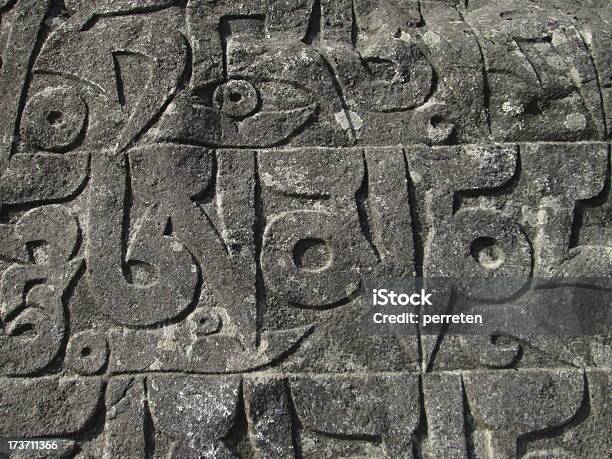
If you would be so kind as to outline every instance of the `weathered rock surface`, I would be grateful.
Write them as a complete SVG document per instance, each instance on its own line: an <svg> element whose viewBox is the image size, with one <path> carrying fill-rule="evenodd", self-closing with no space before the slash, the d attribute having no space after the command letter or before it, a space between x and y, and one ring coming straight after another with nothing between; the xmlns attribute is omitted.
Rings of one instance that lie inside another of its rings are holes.
<svg viewBox="0 0 612 459"><path fill-rule="evenodd" d="M429 335L371 336L361 330L363 282L418 277L513 279L484 299L493 304L519 303L535 289L534 278L591 278L604 291L612 275L611 139L612 119L612 4L607 0L0 0L0 327L0 437L62 439L58 450L13 457L332 458L600 458L612 456L610 402L612 367L610 336L508 336L496 329L488 336ZM441 293L445 310L457 295L478 295L461 289Z"/></svg>

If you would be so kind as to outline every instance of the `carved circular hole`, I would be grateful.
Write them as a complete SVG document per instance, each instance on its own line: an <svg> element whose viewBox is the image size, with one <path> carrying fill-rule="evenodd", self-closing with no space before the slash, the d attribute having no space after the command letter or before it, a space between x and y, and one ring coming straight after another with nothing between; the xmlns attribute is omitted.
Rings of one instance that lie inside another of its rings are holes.
<svg viewBox="0 0 612 459"><path fill-rule="evenodd" d="M322 239L314 238L309 238L298 241L293 250L293 261L296 267L302 269L310 271L318 271L327 267L331 261L332 255L326 243Z"/></svg>
<svg viewBox="0 0 612 459"><path fill-rule="evenodd" d="M232 91L230 91L229 96L230 101L236 103L240 102L242 99L242 94L238 92Z"/></svg>
<svg viewBox="0 0 612 459"><path fill-rule="evenodd" d="M505 254L503 250L499 245L496 239L491 237L480 237L473 241L470 248L470 252L475 261L485 268L491 270L496 269L502 265L505 259Z"/></svg>
<svg viewBox="0 0 612 459"><path fill-rule="evenodd" d="M21 126L21 133L25 141L36 148L56 153L62 153L71 149L84 139L83 134L88 114L88 106L75 88L68 88L60 87L58 88L46 89L33 95L26 104L23 110Z"/></svg>
<svg viewBox="0 0 612 459"><path fill-rule="evenodd" d="M11 336L16 337L29 338L33 338L36 334L36 329L33 323L25 323L17 325L10 334Z"/></svg>
<svg viewBox="0 0 612 459"><path fill-rule="evenodd" d="M541 109L539 105L538 100L533 100L526 104L524 104L524 111L522 111L526 114L533 115L538 115L541 113Z"/></svg>
<svg viewBox="0 0 612 459"><path fill-rule="evenodd" d="M47 122L52 126L57 126L62 124L64 116L62 112L58 111L51 111L47 116Z"/></svg>
<svg viewBox="0 0 612 459"><path fill-rule="evenodd" d="M222 321L218 314L214 312L197 312L193 317L196 326L196 333L200 335L210 335L216 333L220 330L222 325Z"/></svg>
<svg viewBox="0 0 612 459"><path fill-rule="evenodd" d="M86 346L82 348L80 353L82 357L87 357L91 355L92 351L91 347L87 346Z"/></svg>
<svg viewBox="0 0 612 459"><path fill-rule="evenodd" d="M516 15L518 13L515 11L504 11L500 13L500 17L508 21L512 21Z"/></svg>
<svg viewBox="0 0 612 459"><path fill-rule="evenodd" d="M127 262L125 276L129 283L146 286L157 282L157 270L155 266L145 262L137 260L131 260Z"/></svg>
<svg viewBox="0 0 612 459"><path fill-rule="evenodd" d="M213 96L213 103L217 109L229 116L236 118L243 118L252 114L257 110L259 101L258 92L252 84L244 80L231 80L215 88Z"/></svg>
<svg viewBox="0 0 612 459"><path fill-rule="evenodd" d="M432 126L432 127L437 128L440 124L444 122L444 121L443 117L436 115L431 118L430 122Z"/></svg>

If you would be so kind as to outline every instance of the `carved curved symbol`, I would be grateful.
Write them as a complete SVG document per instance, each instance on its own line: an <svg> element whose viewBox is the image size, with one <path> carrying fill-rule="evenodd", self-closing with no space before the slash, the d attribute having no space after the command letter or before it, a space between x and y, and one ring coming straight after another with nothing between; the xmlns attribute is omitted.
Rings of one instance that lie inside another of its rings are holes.
<svg viewBox="0 0 612 459"><path fill-rule="evenodd" d="M27 104L23 113L22 132L25 138L37 147L48 151L61 152L73 147L76 143L85 128L88 112L88 107L78 93L72 88L61 87L44 90L32 97Z"/></svg>
<svg viewBox="0 0 612 459"><path fill-rule="evenodd" d="M65 198L78 189L86 177L87 158L70 155L63 156L25 153L21 154L13 154L15 132L18 128L19 115L28 82L27 73L31 70L29 65L50 1L23 0L18 2L14 8L10 38L0 60L0 104L3 108L4 112L0 126L0 195L5 204L18 204L59 199ZM8 7L12 2L3 1L1 6Z"/></svg>
<svg viewBox="0 0 612 459"><path fill-rule="evenodd" d="M161 21L150 21L134 18L122 18L116 20L125 21L124 27L111 28L105 27L95 27L90 30L81 31L69 28L63 28L52 34L45 44L36 62L35 71L41 73L59 74L73 79L77 79L95 88L107 98L110 103L121 104L121 75L117 74L116 54L129 53L142 56L151 64L150 76L133 107L130 107L129 117L118 134L117 147L122 150L129 146L145 130L173 96L185 70L187 51L186 43L178 31L170 28ZM115 131L116 127L113 120L106 120L105 130ZM84 49L88 54L87 59L83 58Z"/></svg>
<svg viewBox="0 0 612 459"><path fill-rule="evenodd" d="M200 336L192 332L193 324L182 323L168 327L164 330L111 330L109 337L110 352L109 371L115 373L155 371L186 371L200 373L239 373L263 367L286 356L295 350L303 339L311 332L313 326L308 326L262 333L259 349L251 349L243 346L238 336L222 333Z"/></svg>
<svg viewBox="0 0 612 459"><path fill-rule="evenodd" d="M23 375L44 369L56 356L61 348L66 326L62 301L62 296L69 283L80 268L83 260L77 259L70 260L77 245L79 228L76 221L62 206L49 206L35 209L25 214L16 225L16 233L22 244L32 250L33 265L15 264L4 272L0 285L0 294L2 298L2 307L0 311L0 374Z"/></svg>
<svg viewBox="0 0 612 459"><path fill-rule="evenodd" d="M73 370L82 375L91 375L97 373L104 367L107 362L108 354L108 345L104 336L96 330L83 331L72 336L66 351L65 366Z"/></svg>
<svg viewBox="0 0 612 459"><path fill-rule="evenodd" d="M136 326L146 326L170 320L182 312L193 302L198 276L198 268L191 255L180 241L164 233L169 211L167 207L162 207L159 202L171 206L173 202L163 202L164 196L146 196L156 200L143 217L124 259L122 240L123 242L124 203L126 196L126 173L117 157L118 153L107 150L96 156L92 163L92 196L95 204L90 207L90 222L92 226L92 239L89 272L93 290L112 320L120 324ZM143 279L133 275L131 281L126 275L127 265L132 260L146 271L147 277ZM206 155L202 168L207 169Z"/></svg>
<svg viewBox="0 0 612 459"><path fill-rule="evenodd" d="M202 98L189 93L179 95L164 114L160 123L158 138L162 140L172 140L214 147L232 147L236 146L251 147L263 147L281 144L297 132L315 115L317 104L311 103L295 108L281 110L271 104L268 94L275 91L296 92L301 94L300 89L286 83L271 81L254 86L250 82L243 80L230 80L216 86L212 100ZM303 96L295 99L300 100Z"/></svg>
<svg viewBox="0 0 612 459"><path fill-rule="evenodd" d="M346 267L351 265L343 258L347 253L346 246L358 246L366 242L358 240L344 228L337 216L329 212L309 211L294 211L281 214L270 221L265 231L262 252L262 266L271 287L283 293L294 304L313 308L328 307L353 296L360 285L360 277L358 273Z"/></svg>
<svg viewBox="0 0 612 459"><path fill-rule="evenodd" d="M357 102L359 108L370 111L389 112L407 111L415 108L424 103L431 94L434 74L433 68L415 41L385 36L384 46L378 46L360 53L356 51L349 45L338 45L323 49L322 53L334 69L348 99Z"/></svg>

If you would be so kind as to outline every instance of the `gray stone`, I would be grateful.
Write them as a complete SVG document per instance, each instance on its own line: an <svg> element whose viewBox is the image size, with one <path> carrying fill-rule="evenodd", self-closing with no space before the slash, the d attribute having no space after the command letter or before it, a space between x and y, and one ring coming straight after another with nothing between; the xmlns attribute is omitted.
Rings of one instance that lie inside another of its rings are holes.
<svg viewBox="0 0 612 459"><path fill-rule="evenodd" d="M240 381L240 377L223 377L155 376L148 381L148 390L151 416L156 429L155 439L156 453L163 457L184 458L205 457L209 458L232 457L232 453L223 441L232 427L236 413ZM162 452L165 448L169 449L166 455Z"/></svg>
<svg viewBox="0 0 612 459"><path fill-rule="evenodd" d="M63 437L77 434L82 431L95 416L99 415L99 403L103 387L102 381L98 378L81 379L75 378L40 377L27 380L2 378L0 382L1 392L0 409L1 415L0 432L3 437L31 438L50 437Z"/></svg>
<svg viewBox="0 0 612 459"><path fill-rule="evenodd" d="M397 373L392 375L344 376L309 376L295 377L291 379L291 393L296 406L296 412L304 429L335 437L352 437L367 442L378 443L380 448L377 454L384 457L413 458L413 435L418 426L420 397L416 375ZM307 454L317 455L322 453L311 447Z"/></svg>
<svg viewBox="0 0 612 459"><path fill-rule="evenodd" d="M425 457L435 458L440 457L449 458L464 458L468 457L467 441L465 433L466 429L463 421L465 408L461 375L455 374L434 374L425 375L423 379L424 405L427 418L428 436L427 443L423 449Z"/></svg>
<svg viewBox="0 0 612 459"><path fill-rule="evenodd" d="M292 418L289 401L287 381L280 379L269 379L264 376L263 378L249 378L244 381L243 388L245 399L245 406L249 423L249 432L255 447L257 457L266 458L290 458L295 457Z"/></svg>
<svg viewBox="0 0 612 459"><path fill-rule="evenodd" d="M61 439L58 450L15 453L14 457L407 458L584 458L609 456L611 351L608 297L612 272L611 152L612 98L612 10L607 0L0 0L0 331L0 437ZM406 333L372 335L364 321L370 313L368 286L421 278L435 305L418 307L416 313L480 312L494 315L476 336L460 334L452 323L431 332L420 326ZM541 305L552 319L564 303L593 297L597 333L534 334L532 309ZM548 305L558 282L577 281L569 294Z"/></svg>
<svg viewBox="0 0 612 459"><path fill-rule="evenodd" d="M142 379L129 377L118 377L110 382L106 390L106 411L104 457L110 458L117 457L143 457L146 453L147 439L145 429L146 417L151 415L145 412L145 383Z"/></svg>

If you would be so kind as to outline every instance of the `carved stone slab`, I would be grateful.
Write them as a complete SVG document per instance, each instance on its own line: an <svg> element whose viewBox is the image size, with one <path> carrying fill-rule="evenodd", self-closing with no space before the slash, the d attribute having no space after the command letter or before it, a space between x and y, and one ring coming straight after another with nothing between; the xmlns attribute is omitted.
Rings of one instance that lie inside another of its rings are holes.
<svg viewBox="0 0 612 459"><path fill-rule="evenodd" d="M600 458L612 456L610 402L612 367L610 336L513 336L496 329L486 336L431 335L371 336L361 330L363 282L420 277L514 279L485 299L502 305L533 294L534 278L590 278L604 291L612 275L611 147L612 105L612 7L608 0L0 0L0 427L0 438L59 440L57 450L15 451L10 457L105 458ZM455 292L448 291L442 308L450 307Z"/></svg>

